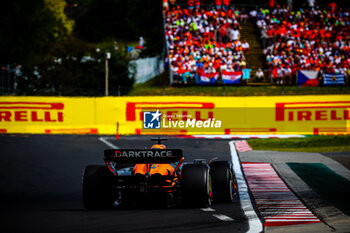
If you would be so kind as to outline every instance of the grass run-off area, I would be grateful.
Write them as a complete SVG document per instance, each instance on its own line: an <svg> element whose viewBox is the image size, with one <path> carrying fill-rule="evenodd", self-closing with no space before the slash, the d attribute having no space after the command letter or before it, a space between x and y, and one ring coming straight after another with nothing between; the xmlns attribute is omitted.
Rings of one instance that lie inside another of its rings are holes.
<svg viewBox="0 0 350 233"><path fill-rule="evenodd" d="M350 151L350 136L309 136L311 137L299 138L273 139L253 139L248 141L249 145L255 150L285 151L306 152L331 152Z"/></svg>
<svg viewBox="0 0 350 233"><path fill-rule="evenodd" d="M131 91L128 95L131 96L158 96L162 95L179 96L183 95L190 96L269 96L292 95L311 95L334 94L350 94L350 86L338 87L311 87L281 86L180 86L177 87L173 86L165 86L167 87L157 86L142 85L138 84L140 85L135 85Z"/></svg>

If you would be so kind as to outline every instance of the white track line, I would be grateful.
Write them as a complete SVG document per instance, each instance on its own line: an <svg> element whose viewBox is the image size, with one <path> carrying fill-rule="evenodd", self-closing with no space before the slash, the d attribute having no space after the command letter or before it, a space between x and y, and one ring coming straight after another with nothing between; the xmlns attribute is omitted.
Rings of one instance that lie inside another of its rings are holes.
<svg viewBox="0 0 350 233"><path fill-rule="evenodd" d="M248 187L242 172L240 164L234 142L236 141L231 141L229 142L231 153L231 157L234 171L237 182L241 206L244 212L248 219L249 229L246 233L255 233L262 232L263 230L263 226L253 207L248 191Z"/></svg>
<svg viewBox="0 0 350 233"><path fill-rule="evenodd" d="M219 214L214 214L212 215L222 221L233 221L233 219L225 215Z"/></svg>
<svg viewBox="0 0 350 233"><path fill-rule="evenodd" d="M204 211L205 212L215 212L215 210L209 207L207 208L201 208L200 210Z"/></svg>
<svg viewBox="0 0 350 233"><path fill-rule="evenodd" d="M230 217L223 214L212 214L212 216L222 221L233 221L235 220ZM209 207L207 208L202 208L199 210L206 212L215 212L216 210Z"/></svg>
<svg viewBox="0 0 350 233"><path fill-rule="evenodd" d="M100 137L99 140L106 144L108 146L113 149L118 149L120 148L111 143L107 141L108 137Z"/></svg>

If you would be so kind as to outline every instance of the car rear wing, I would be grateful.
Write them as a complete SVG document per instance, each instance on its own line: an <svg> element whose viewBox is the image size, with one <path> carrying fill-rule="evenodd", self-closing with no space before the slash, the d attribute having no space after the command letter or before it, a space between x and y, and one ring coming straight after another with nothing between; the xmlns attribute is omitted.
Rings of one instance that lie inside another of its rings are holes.
<svg viewBox="0 0 350 233"><path fill-rule="evenodd" d="M137 164L158 163L160 164L165 163L173 163L177 162L181 160L183 156L182 150L178 149L168 149L164 150L154 149L109 149L104 151L104 158L105 162L109 162L113 161L117 163L133 163Z"/></svg>

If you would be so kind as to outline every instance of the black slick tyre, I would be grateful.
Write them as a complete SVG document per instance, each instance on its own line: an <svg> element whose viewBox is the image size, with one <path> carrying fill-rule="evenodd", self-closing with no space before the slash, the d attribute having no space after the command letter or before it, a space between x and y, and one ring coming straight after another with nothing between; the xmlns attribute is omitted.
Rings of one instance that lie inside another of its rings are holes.
<svg viewBox="0 0 350 233"><path fill-rule="evenodd" d="M227 161L215 161L210 164L210 168L212 183L213 196L213 200L216 202L230 202L233 200L234 190L235 181L234 177L231 163Z"/></svg>
<svg viewBox="0 0 350 233"><path fill-rule="evenodd" d="M211 203L211 190L209 174L209 168L204 164L187 164L183 166L181 174L181 180L182 200L183 204L187 207L199 207L203 208L208 207Z"/></svg>
<svg viewBox="0 0 350 233"><path fill-rule="evenodd" d="M113 207L114 197L113 193L113 189L112 176L106 166L98 165L88 165L85 169L83 176L82 189L82 196L84 207L89 210L104 209L109 209Z"/></svg>

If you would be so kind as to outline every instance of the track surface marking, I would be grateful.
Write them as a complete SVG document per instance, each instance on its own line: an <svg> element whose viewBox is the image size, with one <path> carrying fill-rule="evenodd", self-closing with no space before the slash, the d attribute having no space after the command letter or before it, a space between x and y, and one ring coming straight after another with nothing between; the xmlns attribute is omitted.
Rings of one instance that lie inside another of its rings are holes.
<svg viewBox="0 0 350 233"><path fill-rule="evenodd" d="M304 205L286 185L278 175L269 163L242 162L242 166L251 191L253 195L260 213L265 221L264 226L281 226L302 224L315 223L320 223L321 221Z"/></svg>
<svg viewBox="0 0 350 233"><path fill-rule="evenodd" d="M252 149L249 145L247 141L245 140L242 140L235 142L235 145L238 152L242 152L251 151Z"/></svg>

